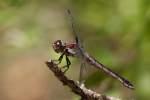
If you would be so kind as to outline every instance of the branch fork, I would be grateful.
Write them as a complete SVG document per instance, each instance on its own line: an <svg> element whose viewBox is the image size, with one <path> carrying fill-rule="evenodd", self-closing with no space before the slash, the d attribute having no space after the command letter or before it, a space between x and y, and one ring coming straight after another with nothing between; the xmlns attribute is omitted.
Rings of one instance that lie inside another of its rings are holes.
<svg viewBox="0 0 150 100"><path fill-rule="evenodd" d="M84 85L85 84L78 84L80 83L68 78L57 64L51 60L50 60L46 62L47 67L51 70L58 79L58 80L62 82L64 86L65 85L68 86L72 91L73 92L78 95L81 96L81 100L122 100L117 98L107 96L102 94L97 93L91 90L86 88Z"/></svg>

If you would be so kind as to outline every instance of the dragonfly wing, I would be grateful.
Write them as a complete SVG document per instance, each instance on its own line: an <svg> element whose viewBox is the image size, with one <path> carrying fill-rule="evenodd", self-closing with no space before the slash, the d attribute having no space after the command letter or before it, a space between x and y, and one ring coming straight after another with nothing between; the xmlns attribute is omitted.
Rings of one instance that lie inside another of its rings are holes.
<svg viewBox="0 0 150 100"><path fill-rule="evenodd" d="M79 38L79 35L76 29L74 19L72 15L70 10L68 9L67 11L71 24L72 29L75 39L77 46L77 56L81 58L82 61L81 62L80 72L79 77L79 81L81 85L84 81L83 77L85 73L83 72L86 70L84 70L86 66L85 65L85 60L84 53L83 44L82 46L81 42Z"/></svg>
<svg viewBox="0 0 150 100"><path fill-rule="evenodd" d="M85 76L87 72L86 66L86 62L84 60L83 62L82 60L80 69L79 80L80 84L84 83L85 81Z"/></svg>
<svg viewBox="0 0 150 100"><path fill-rule="evenodd" d="M68 9L67 11L71 24L72 29L75 39L78 49L81 55L83 55L84 49L83 50L83 45L82 45L78 35L79 35L76 29L74 19L72 15L70 10Z"/></svg>

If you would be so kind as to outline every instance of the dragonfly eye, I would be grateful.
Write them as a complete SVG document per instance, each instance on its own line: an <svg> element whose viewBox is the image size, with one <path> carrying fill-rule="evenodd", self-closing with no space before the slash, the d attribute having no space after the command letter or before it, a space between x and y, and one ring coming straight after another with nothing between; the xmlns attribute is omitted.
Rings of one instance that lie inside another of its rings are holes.
<svg viewBox="0 0 150 100"><path fill-rule="evenodd" d="M57 53L62 51L62 46L63 48L62 43L62 41L61 40L58 40L54 41L53 45L52 43L53 48Z"/></svg>

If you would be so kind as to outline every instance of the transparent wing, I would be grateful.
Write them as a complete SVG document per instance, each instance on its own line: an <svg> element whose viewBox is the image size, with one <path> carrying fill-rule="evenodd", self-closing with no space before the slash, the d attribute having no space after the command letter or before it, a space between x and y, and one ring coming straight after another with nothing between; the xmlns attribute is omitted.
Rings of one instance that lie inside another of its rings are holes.
<svg viewBox="0 0 150 100"><path fill-rule="evenodd" d="M85 78L86 72L87 71L86 68L86 62L84 61L81 62L80 70L79 79L79 83L82 84L85 82Z"/></svg>
<svg viewBox="0 0 150 100"><path fill-rule="evenodd" d="M70 10L68 8L67 12L69 17L69 19L71 23L72 30L74 35L77 46L81 55L83 55L84 50L83 47L83 46L79 38L79 34L76 29L73 16L72 15Z"/></svg>
<svg viewBox="0 0 150 100"><path fill-rule="evenodd" d="M72 30L74 35L77 46L77 53L81 58L82 61L81 62L80 72L79 79L80 84L82 84L84 82L83 77L85 66L85 62L83 53L84 53L83 45L82 44L79 38L79 35L75 27L74 19L72 15L70 10L68 8L67 12L69 17L69 19L71 23Z"/></svg>

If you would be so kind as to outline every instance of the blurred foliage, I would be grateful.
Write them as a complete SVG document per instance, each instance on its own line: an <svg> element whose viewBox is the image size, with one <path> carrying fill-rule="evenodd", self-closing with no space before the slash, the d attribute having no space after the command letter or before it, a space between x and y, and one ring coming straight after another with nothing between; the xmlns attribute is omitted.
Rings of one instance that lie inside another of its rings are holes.
<svg viewBox="0 0 150 100"><path fill-rule="evenodd" d="M117 81L107 77L102 73L97 72L94 68L89 72L85 83L88 87L93 88L97 91L100 91L106 94L112 95L123 98L131 100L131 99L148 100L150 99L150 85L149 87L150 79L150 59L149 61L150 55L150 4L150 0L113 0L109 1L103 0L66 0L62 1L56 0L42 0L44 1L36 0L0 0L0 38L1 46L0 44L1 67L4 63L8 63L10 59L17 55L27 53L32 53L39 50L41 53L45 52L49 52L49 41L52 42L56 39L64 39L65 41L70 40L71 36L72 36L71 31L69 33L69 27L67 17L65 13L65 8L71 8L77 24L77 28L79 29L81 38L86 49L89 53L93 55L96 59L100 61L112 69L128 79L135 85L135 90L131 92L131 91L125 88L121 85ZM52 57L58 57L51 49L50 52ZM72 76L76 77L74 72L79 70L75 69Z"/></svg>
<svg viewBox="0 0 150 100"><path fill-rule="evenodd" d="M7 3L11 6L22 6L25 2L25 0L6 0Z"/></svg>

